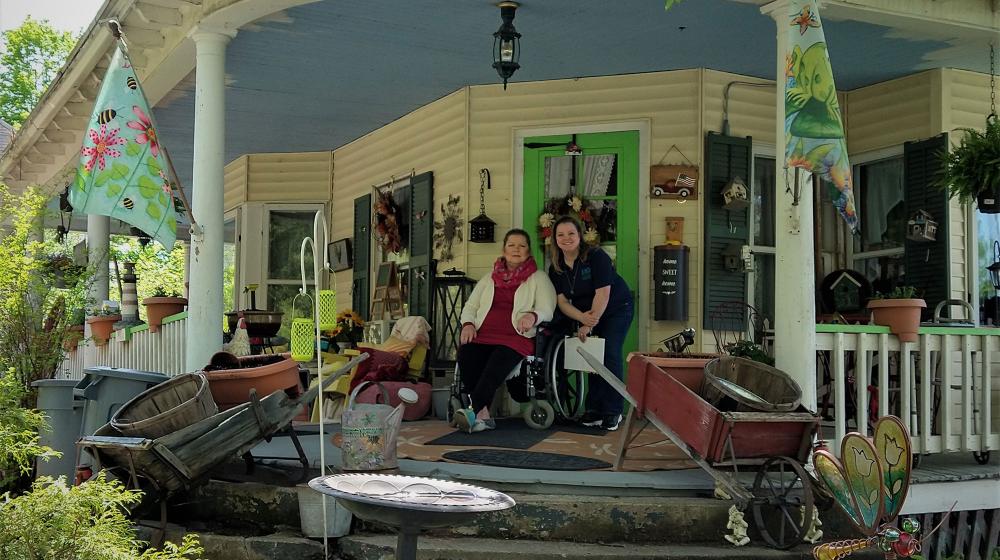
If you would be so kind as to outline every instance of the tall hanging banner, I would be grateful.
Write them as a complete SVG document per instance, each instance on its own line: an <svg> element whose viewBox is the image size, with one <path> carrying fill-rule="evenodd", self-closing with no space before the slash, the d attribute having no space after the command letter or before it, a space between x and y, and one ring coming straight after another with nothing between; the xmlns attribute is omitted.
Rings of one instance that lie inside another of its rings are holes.
<svg viewBox="0 0 1000 560"><path fill-rule="evenodd" d="M169 250L176 240L176 218L165 152L159 142L153 116L134 71L119 44L116 49L95 104L83 143L78 169L69 193L70 202L76 212L110 216L143 230Z"/></svg>
<svg viewBox="0 0 1000 560"><path fill-rule="evenodd" d="M788 17L789 50L786 54L785 89L785 124L786 144L785 153L787 166L801 168L821 177L834 187L831 197L835 206L852 232L858 232L859 224L854 200L851 169L848 159L842 116L816 0L793 0L790 4L791 12Z"/></svg>

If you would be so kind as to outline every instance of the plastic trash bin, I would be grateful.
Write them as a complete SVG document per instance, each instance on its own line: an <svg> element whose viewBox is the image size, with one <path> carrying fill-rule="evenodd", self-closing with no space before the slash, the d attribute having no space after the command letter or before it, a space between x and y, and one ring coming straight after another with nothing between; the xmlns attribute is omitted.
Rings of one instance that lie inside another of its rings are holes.
<svg viewBox="0 0 1000 560"><path fill-rule="evenodd" d="M74 389L79 381L67 379L44 379L31 383L38 391L37 409L47 417L49 428L40 432L40 443L62 453L61 458L51 458L47 461L41 459L37 460L37 475L54 477L67 476L67 483L72 483L75 474L76 462L76 453L75 444L80 433L84 401L74 397Z"/></svg>
<svg viewBox="0 0 1000 560"><path fill-rule="evenodd" d="M109 422L114 414L126 403L142 392L169 379L167 375L157 373L107 367L85 368L83 379L79 381L74 390L74 396L84 399L83 418L79 436L91 435L98 429Z"/></svg>

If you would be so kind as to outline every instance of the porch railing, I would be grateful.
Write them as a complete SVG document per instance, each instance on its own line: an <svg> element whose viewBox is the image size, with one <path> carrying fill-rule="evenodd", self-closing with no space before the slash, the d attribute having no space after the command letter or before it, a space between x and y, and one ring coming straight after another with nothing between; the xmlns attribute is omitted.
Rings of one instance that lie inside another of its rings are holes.
<svg viewBox="0 0 1000 560"><path fill-rule="evenodd" d="M840 441L849 430L870 433L869 422L882 415L893 414L901 418L909 430L916 451L923 454L965 451L982 452L1000 448L1000 411L993 405L1000 382L1000 328L921 327L917 343L903 343L884 326L817 325L817 368L820 375L820 412L828 414L831 403L834 428L833 449L839 449Z"/></svg>
<svg viewBox="0 0 1000 560"><path fill-rule="evenodd" d="M185 362L186 338L185 334L187 313L183 312L164 319L157 334L150 332L146 324L113 332L112 340L101 346L95 346L92 341L82 342L76 350L68 353L61 368L61 376L70 379L82 379L85 363L97 365L157 372L173 376L184 372Z"/></svg>

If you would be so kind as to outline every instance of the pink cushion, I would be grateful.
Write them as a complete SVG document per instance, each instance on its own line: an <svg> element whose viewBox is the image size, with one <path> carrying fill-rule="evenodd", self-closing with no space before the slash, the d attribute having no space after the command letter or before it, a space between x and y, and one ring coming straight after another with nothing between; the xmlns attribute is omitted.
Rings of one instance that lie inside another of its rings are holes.
<svg viewBox="0 0 1000 560"><path fill-rule="evenodd" d="M400 388L408 388L414 390L418 396L418 401L404 408L403 419L408 421L420 419L427 415L430 407L432 395L432 386L428 383L414 383L407 381L384 381L380 383L388 393L389 399L389 405L395 407L400 403L398 392ZM356 399L356 403L377 404L382 404L382 393L377 384L371 384L361 390Z"/></svg>

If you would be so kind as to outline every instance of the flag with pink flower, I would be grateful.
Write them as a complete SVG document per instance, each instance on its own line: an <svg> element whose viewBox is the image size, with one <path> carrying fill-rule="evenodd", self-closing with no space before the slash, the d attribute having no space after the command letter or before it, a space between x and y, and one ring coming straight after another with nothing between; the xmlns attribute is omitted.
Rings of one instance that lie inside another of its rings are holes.
<svg viewBox="0 0 1000 560"><path fill-rule="evenodd" d="M156 125L135 73L127 57L118 45L106 74L83 140L77 172L69 193L70 200L75 212L109 216L123 221L144 231L168 249L174 245L177 229L172 190L166 157L158 138Z"/></svg>

